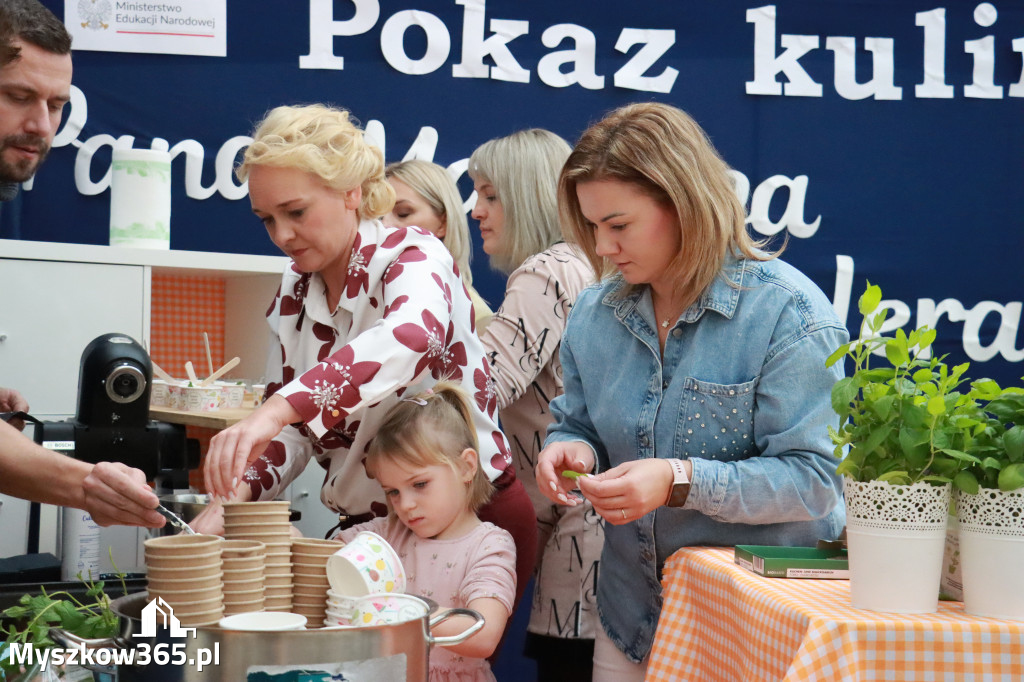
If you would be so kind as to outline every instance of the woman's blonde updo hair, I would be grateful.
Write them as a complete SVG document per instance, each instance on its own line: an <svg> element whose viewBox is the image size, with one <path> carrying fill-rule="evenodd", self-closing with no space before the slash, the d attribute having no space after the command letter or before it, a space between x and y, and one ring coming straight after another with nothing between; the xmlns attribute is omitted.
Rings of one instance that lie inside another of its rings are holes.
<svg viewBox="0 0 1024 682"><path fill-rule="evenodd" d="M365 467L370 475L376 477L377 467L381 461L401 462L415 466L445 465L451 467L460 477L464 466L461 454L466 448L479 452L479 446L469 397L459 384L441 380L430 389L415 395L404 397L388 411L368 449ZM494 489L478 462L467 492L467 503L474 513L489 500Z"/></svg>
<svg viewBox="0 0 1024 682"><path fill-rule="evenodd" d="M320 104L299 106L282 106L272 109L257 126L253 135L254 140L247 149L235 175L242 181L246 181L253 166L261 165L298 169L319 177L327 187L344 192L361 185L362 197L358 212L360 219L378 218L389 212L395 203L395 193L384 175L384 158L381 150L369 144L347 111Z"/></svg>

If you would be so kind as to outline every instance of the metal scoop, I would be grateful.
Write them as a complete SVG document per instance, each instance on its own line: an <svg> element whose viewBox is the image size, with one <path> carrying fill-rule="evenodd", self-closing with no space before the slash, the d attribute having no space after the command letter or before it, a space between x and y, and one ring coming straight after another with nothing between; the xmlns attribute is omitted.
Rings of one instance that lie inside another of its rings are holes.
<svg viewBox="0 0 1024 682"><path fill-rule="evenodd" d="M173 512L168 509L161 504L158 504L156 511L166 518L170 524L184 533L189 535L193 535L197 534L186 522Z"/></svg>

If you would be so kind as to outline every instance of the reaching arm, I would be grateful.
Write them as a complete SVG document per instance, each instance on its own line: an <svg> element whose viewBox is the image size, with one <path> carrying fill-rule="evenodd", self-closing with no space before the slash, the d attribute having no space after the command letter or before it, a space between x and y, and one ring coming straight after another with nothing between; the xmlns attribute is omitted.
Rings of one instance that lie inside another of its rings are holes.
<svg viewBox="0 0 1024 682"><path fill-rule="evenodd" d="M132 525L156 528L164 525L164 519L155 510L159 499L148 486L142 472L120 463L103 462L93 465L46 449L33 442L8 424L0 422L0 492L36 502L79 508L88 511L99 525Z"/></svg>
<svg viewBox="0 0 1024 682"><path fill-rule="evenodd" d="M460 644L445 647L450 651L469 658L487 658L495 651L501 639L507 621L510 615L507 606L497 599L491 598L478 598L468 603L468 608L478 612L484 618L485 626ZM434 636L450 636L459 634L472 624L471 619L467 616L454 616L433 627L431 631Z"/></svg>
<svg viewBox="0 0 1024 682"><path fill-rule="evenodd" d="M0 387L0 412L29 412L29 404L19 392L10 388ZM20 431L24 429L24 421L19 418L17 419L12 419L8 422L11 426Z"/></svg>

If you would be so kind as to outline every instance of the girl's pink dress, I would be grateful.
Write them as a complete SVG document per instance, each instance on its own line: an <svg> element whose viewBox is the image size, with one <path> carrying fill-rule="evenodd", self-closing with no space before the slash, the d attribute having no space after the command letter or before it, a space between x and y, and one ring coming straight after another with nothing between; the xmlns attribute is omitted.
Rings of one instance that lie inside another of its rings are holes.
<svg viewBox="0 0 1024 682"><path fill-rule="evenodd" d="M342 531L337 538L347 542L362 530L372 531L385 538L397 552L407 575L407 593L430 598L443 607L466 607L475 598L492 598L499 600L511 615L516 585L516 558L514 541L508 532L490 523L483 522L463 537L448 540L420 539L395 517L375 519ZM488 682L496 680L486 660L459 656L440 646L434 646L430 653L430 677L431 681L474 682Z"/></svg>

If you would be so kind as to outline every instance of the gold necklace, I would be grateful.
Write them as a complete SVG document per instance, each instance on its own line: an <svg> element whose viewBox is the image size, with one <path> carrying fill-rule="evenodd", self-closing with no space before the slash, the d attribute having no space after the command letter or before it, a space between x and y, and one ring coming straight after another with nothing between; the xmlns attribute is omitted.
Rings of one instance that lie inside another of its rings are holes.
<svg viewBox="0 0 1024 682"><path fill-rule="evenodd" d="M675 316L671 315L665 318L660 321L660 327L663 329L668 329L673 322L677 321L682 312L680 311L674 315ZM652 296L652 307L654 302Z"/></svg>
<svg viewBox="0 0 1024 682"><path fill-rule="evenodd" d="M664 318L660 323L660 325L663 329L667 329L676 321L677 321L682 312L681 310L678 314Z"/></svg>

